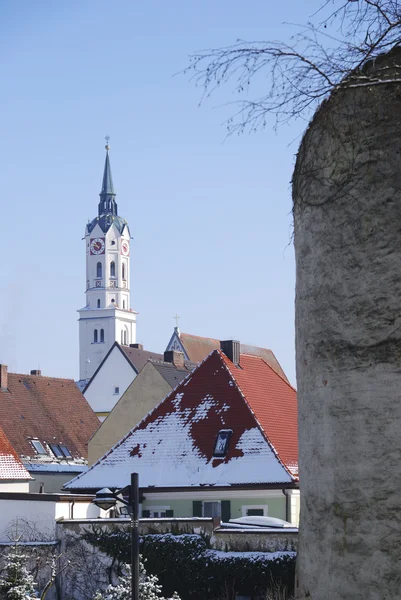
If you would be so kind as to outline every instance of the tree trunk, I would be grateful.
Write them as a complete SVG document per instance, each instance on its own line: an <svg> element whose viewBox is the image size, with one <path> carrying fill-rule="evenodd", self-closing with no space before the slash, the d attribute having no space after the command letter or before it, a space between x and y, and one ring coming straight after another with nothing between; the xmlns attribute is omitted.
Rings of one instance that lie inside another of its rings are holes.
<svg viewBox="0 0 401 600"><path fill-rule="evenodd" d="M338 90L317 112L301 144L294 173L293 188L296 265L296 337L300 454L301 514L296 598L314 600L394 600L401 597L401 156L401 83L389 82ZM374 73L390 80L401 76L401 53L396 50L365 66L358 82Z"/></svg>

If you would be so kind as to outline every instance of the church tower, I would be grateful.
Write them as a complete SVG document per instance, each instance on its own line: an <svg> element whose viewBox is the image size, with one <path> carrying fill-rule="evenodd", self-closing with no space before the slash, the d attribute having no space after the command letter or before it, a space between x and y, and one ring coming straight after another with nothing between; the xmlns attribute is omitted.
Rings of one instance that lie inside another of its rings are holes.
<svg viewBox="0 0 401 600"><path fill-rule="evenodd" d="M80 380L90 379L115 341L125 345L136 343L136 313L130 307L130 233L127 221L118 215L116 199L112 178L109 155L110 148L107 143L103 178L97 217L87 224L85 234L86 266L86 306L79 311Z"/></svg>

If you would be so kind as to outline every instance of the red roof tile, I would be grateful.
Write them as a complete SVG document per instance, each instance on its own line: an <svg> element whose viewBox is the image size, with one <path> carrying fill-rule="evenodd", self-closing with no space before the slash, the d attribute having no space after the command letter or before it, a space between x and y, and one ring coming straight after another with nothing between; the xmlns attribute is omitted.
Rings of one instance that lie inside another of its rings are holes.
<svg viewBox="0 0 401 600"><path fill-rule="evenodd" d="M27 480L32 479L29 473L23 465L15 450L6 436L2 428L0 426L0 480Z"/></svg>
<svg viewBox="0 0 401 600"><path fill-rule="evenodd" d="M295 390L285 381L260 357L241 355L241 366L237 367L220 351L213 351L207 358L122 440L85 473L72 480L66 487L70 489L97 489L101 487L123 487L128 484L130 472L139 472L141 486L174 487L207 485L282 484L291 483L297 480L297 407ZM223 458L214 457L214 448L219 431L226 429L232 431L227 453Z"/></svg>
<svg viewBox="0 0 401 600"><path fill-rule="evenodd" d="M66 445L74 458L87 458L87 442L99 426L99 421L73 380L32 375L8 373L8 390L0 389L0 423L12 445L19 456L35 456L35 452L29 440L35 438L42 442Z"/></svg>
<svg viewBox="0 0 401 600"><path fill-rule="evenodd" d="M196 362L200 362L205 359L212 350L220 349L220 341L216 339L197 336L186 333L180 333L179 335L180 341L184 347L190 361ZM272 350L244 344L240 343L241 353L259 356L265 360L283 379L288 380Z"/></svg>

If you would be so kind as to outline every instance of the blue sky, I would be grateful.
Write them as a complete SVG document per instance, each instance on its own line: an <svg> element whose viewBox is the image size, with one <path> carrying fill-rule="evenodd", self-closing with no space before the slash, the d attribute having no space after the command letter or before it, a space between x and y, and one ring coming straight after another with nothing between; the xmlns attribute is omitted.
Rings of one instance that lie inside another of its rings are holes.
<svg viewBox="0 0 401 600"><path fill-rule="evenodd" d="M133 238L131 304L138 314L138 339L147 349L162 352L173 330L175 312L179 312L182 331L223 339L232 338L273 349L294 384L295 380L294 355L294 296L295 274L292 241L290 182L294 158L304 125L301 121L273 132L272 125L256 134L226 137L224 122L233 111L226 103L236 98L228 85L199 107L201 90L178 72L188 65L188 55L195 50L229 44L241 39L288 39L293 31L284 21L303 22L318 3L221 0L185 1L73 0L65 2L23 0L0 4L2 94L0 100L2 123L0 154L2 169L2 275L0 285L0 361L9 365L11 371L26 372L39 366L45 375L78 378L78 327L76 310L85 305L85 252L82 240L86 221L96 215L104 158L104 135L110 134L112 172L120 214L128 220ZM252 96L263 90L263 79L252 90Z"/></svg>

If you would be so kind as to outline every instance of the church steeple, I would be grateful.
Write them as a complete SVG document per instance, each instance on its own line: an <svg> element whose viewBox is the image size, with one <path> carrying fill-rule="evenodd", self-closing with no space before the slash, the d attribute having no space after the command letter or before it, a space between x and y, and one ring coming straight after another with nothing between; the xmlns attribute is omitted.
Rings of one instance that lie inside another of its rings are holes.
<svg viewBox="0 0 401 600"><path fill-rule="evenodd" d="M98 207L98 212L99 216L107 214L118 215L117 204L115 201L115 194L112 177L109 155L110 145L107 143L105 147L106 151L106 155L104 169L102 184L102 188L100 194L100 199Z"/></svg>

